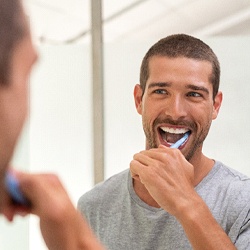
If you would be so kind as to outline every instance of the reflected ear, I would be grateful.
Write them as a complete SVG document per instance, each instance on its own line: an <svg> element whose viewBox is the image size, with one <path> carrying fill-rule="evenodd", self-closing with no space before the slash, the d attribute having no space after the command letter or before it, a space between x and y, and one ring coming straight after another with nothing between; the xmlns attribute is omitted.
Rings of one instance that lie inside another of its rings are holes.
<svg viewBox="0 0 250 250"><path fill-rule="evenodd" d="M215 119L217 118L221 105L223 97L223 96L222 92L219 91L215 97L214 99L213 110L213 114L212 118Z"/></svg>
<svg viewBox="0 0 250 250"><path fill-rule="evenodd" d="M134 88L134 99L136 108L138 113L141 114L142 112L142 94L143 92L141 86L138 84L136 84Z"/></svg>

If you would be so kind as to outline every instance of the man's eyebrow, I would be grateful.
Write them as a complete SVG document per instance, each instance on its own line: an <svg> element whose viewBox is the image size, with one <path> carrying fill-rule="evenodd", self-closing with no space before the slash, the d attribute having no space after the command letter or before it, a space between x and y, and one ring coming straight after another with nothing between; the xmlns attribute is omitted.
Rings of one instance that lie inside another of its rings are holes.
<svg viewBox="0 0 250 250"><path fill-rule="evenodd" d="M189 84L185 86L187 87L185 88L198 91L202 91L208 94L209 94L209 92L208 88L205 87L192 84ZM162 87L170 87L171 85L171 83L167 82L151 82L153 83L149 83L148 87L149 89L151 88L160 87L164 88Z"/></svg>
<svg viewBox="0 0 250 250"><path fill-rule="evenodd" d="M161 87L167 87L171 86L171 84L167 82L152 82L154 83L150 83L148 86L148 88Z"/></svg>
<svg viewBox="0 0 250 250"><path fill-rule="evenodd" d="M192 85L194 84L190 84L186 86L188 88L194 90L202 91L207 93L208 95L209 93L209 92L208 88L202 86Z"/></svg>

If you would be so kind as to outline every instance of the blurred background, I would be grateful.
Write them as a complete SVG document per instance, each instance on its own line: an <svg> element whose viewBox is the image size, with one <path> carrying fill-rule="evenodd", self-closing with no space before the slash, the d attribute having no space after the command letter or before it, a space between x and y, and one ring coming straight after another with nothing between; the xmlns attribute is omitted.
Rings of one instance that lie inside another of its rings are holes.
<svg viewBox="0 0 250 250"><path fill-rule="evenodd" d="M103 42L142 42L149 39L153 41L172 33L188 33L195 36L211 37L218 36L236 36L249 35L250 31L250 0L212 0L208 1L204 0L126 0L122 1L108 0L102 0L102 6L103 28ZM87 0L23 0L26 6L37 38L40 42L47 43L69 43L67 42L88 43L90 40L91 22L91 1Z"/></svg>

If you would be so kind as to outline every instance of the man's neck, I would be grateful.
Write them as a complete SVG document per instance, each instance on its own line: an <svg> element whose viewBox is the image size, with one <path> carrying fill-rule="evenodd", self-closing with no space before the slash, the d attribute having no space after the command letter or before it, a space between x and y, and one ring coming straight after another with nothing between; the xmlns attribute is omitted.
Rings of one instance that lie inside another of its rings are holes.
<svg viewBox="0 0 250 250"><path fill-rule="evenodd" d="M160 206L158 204L149 193L147 189L145 187L140 181L133 179L133 187L135 192L140 199L144 202L150 206L158 208L160 208Z"/></svg>

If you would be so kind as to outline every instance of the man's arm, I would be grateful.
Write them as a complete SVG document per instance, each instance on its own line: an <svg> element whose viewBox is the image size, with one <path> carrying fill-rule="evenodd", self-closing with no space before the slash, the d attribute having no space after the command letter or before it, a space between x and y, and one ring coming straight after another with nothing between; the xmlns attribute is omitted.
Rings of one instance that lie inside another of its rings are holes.
<svg viewBox="0 0 250 250"><path fill-rule="evenodd" d="M155 201L164 209L175 217L181 224L194 250L195 249L223 250L236 249L228 236L214 218L206 204L194 189L194 168L184 157L180 151L176 149L170 149L159 147L158 149L154 149L143 151L135 155L130 165L131 174L134 179L141 182Z"/></svg>

